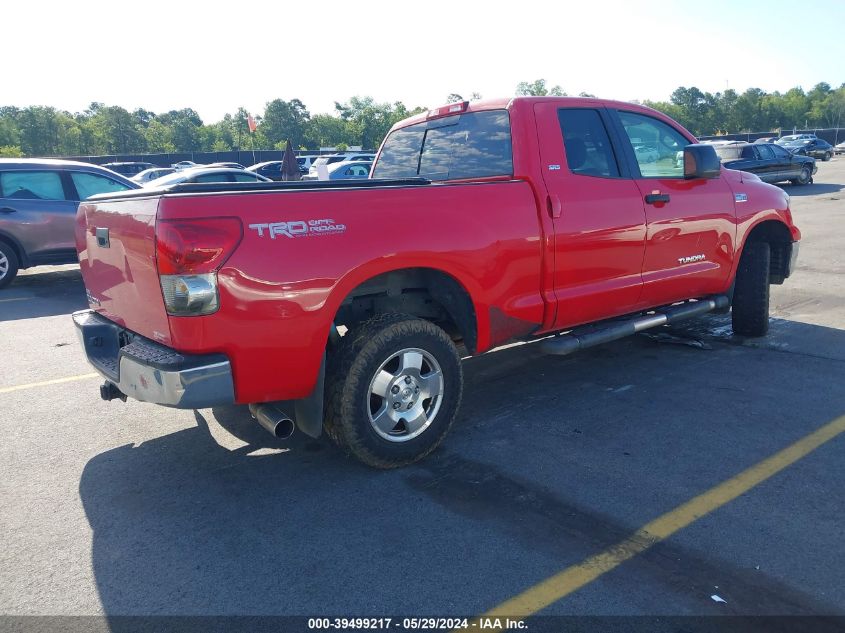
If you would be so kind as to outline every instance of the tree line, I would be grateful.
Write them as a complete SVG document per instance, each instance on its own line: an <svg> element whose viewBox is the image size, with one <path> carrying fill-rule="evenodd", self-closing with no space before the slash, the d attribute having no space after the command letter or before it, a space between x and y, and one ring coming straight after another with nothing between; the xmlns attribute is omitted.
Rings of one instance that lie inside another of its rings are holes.
<svg viewBox="0 0 845 633"><path fill-rule="evenodd" d="M72 113L48 106L0 106L0 156L73 156L271 149L282 149L288 138L296 148L309 149L330 146L341 148L356 145L375 149L394 123L426 109L422 107L408 108L403 102L377 103L373 98L356 96L343 103L335 102L335 113L311 115L301 99L268 101L262 113L253 116L257 128L251 133L249 122L250 114L242 107L215 123L205 124L196 111L188 108L158 114L142 108L130 111L122 107L95 102L82 112ZM845 125L845 83L835 89L822 81L806 92L798 86L783 93L750 88L740 94L732 89L714 93L704 92L695 87L678 87L668 101L647 101L643 103L672 117L696 135L837 127ZM514 92L518 95L567 95L559 85L547 86L544 79L520 83ZM453 93L447 96L447 102L464 100L461 94ZM471 93L470 100L482 98L478 93ZM583 92L578 96L594 96Z"/></svg>

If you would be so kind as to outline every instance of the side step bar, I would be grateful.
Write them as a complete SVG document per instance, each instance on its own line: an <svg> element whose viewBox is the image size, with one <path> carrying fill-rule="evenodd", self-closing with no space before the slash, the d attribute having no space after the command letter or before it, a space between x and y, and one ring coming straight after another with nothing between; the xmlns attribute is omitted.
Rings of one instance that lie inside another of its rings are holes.
<svg viewBox="0 0 845 633"><path fill-rule="evenodd" d="M653 314L647 314L619 321L613 321L603 325L589 326L543 341L540 345L541 350L546 353L560 355L568 355L583 349L613 341L655 327L698 316L714 310L728 308L730 301L726 295L717 295L656 310Z"/></svg>

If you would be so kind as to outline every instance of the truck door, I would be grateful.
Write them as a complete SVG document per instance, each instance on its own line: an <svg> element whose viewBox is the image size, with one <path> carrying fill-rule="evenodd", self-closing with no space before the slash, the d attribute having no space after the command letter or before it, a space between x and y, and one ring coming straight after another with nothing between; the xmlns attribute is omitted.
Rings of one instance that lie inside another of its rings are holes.
<svg viewBox="0 0 845 633"><path fill-rule="evenodd" d="M683 164L675 160L676 154L692 141L680 131L663 120L641 113L622 110L610 110L624 143L623 149L645 204L647 232L642 270L643 284L642 303L649 308L689 298L722 292L726 289L734 255L735 217L734 194L724 178L685 180L683 173ZM657 159L643 160L634 150L634 145L644 143L657 147Z"/></svg>
<svg viewBox="0 0 845 633"><path fill-rule="evenodd" d="M547 189L546 210L553 220L554 290L557 306L554 328L562 328L634 311L641 291L641 270L644 251L645 227L644 203L638 188L610 140L607 113L601 108L561 108L559 103L537 103L535 107L543 178Z"/></svg>

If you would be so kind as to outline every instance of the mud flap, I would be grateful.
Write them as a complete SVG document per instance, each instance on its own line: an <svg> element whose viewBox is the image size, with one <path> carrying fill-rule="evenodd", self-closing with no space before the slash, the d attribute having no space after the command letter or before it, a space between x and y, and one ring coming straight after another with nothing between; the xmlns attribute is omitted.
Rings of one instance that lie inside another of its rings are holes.
<svg viewBox="0 0 845 633"><path fill-rule="evenodd" d="M317 438L321 435L323 426L324 394L326 355L324 350L316 384L311 394L306 398L294 401L294 416L296 425L299 430L310 437Z"/></svg>

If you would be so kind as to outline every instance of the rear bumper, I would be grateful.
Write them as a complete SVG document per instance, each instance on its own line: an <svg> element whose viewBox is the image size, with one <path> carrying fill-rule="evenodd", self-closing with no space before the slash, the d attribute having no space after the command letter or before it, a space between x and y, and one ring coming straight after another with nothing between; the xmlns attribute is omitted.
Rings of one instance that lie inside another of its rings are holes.
<svg viewBox="0 0 845 633"><path fill-rule="evenodd" d="M233 377L229 360L223 354L194 355L181 353L140 336L103 317L91 310L82 310L72 315L82 345L90 364L122 393L136 400L185 409L203 408L234 403Z"/></svg>

